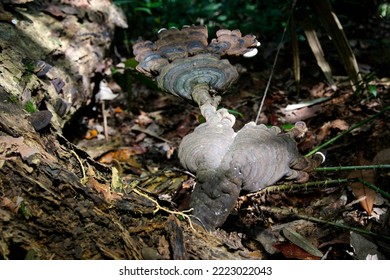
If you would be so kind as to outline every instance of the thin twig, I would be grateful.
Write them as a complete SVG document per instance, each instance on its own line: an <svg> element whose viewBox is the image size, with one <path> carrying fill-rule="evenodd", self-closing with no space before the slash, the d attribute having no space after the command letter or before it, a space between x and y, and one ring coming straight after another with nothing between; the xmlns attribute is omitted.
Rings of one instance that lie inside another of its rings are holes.
<svg viewBox="0 0 390 280"><path fill-rule="evenodd" d="M255 121L256 125L257 124L263 107L264 105L265 99L267 95L270 85L274 72L280 51L283 44L284 38L293 13L293 11L295 7L296 1L293 1L292 5L287 22L282 34L282 35L274 60L270 75L264 92L258 111Z"/></svg>

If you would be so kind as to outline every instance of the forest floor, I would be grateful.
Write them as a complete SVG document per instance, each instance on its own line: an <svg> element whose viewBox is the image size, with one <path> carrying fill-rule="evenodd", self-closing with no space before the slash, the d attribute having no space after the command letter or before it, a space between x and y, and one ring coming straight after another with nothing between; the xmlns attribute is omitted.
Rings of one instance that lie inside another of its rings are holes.
<svg viewBox="0 0 390 280"><path fill-rule="evenodd" d="M276 187L268 193L242 194L235 210L223 227L215 232L233 249L247 248L260 258L285 259L351 259L390 259L389 173L388 169L344 170L335 170L312 172L308 185L295 185L291 182L281 181L285 189ZM364 82L354 90L346 76L334 74L335 84L332 88L326 82L309 49L304 49L301 57L302 73L299 88L294 80L291 52L286 45L280 55L260 119L260 123L279 126L286 129L297 121L305 121L309 131L299 146L303 155L346 131L343 136L321 150L327 155L323 166L335 167L390 164L390 140L389 111L376 115L389 106L390 74L381 71L376 76L364 74ZM125 93L115 82L112 75L107 75L108 87L117 95L114 99L97 104L94 111L84 117L85 133L73 141L100 162L117 167L124 182L137 185L170 209L183 211L188 208L188 200L196 181L195 176L182 169L176 153L181 139L195 128L201 120L199 109L178 98L161 92L150 84L131 77L131 91ZM265 61L273 61L275 46L263 44L257 59L237 61L241 74L239 81L223 96L221 105L236 114L236 131L249 121L254 121L271 72L271 68L262 66ZM360 182L346 181L352 178L358 178L378 187L383 191L375 191ZM365 64L360 67L376 69L376 59L366 59ZM330 63L336 73L343 73L341 66ZM367 46L360 42L358 48L362 53L367 50ZM351 131L347 130L366 119L366 123ZM370 54L375 55L378 50L373 50Z"/></svg>

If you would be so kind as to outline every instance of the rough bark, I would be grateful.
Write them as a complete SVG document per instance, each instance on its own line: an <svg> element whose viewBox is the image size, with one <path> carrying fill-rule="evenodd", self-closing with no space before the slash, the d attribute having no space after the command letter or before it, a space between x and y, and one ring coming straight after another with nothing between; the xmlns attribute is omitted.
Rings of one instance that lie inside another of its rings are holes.
<svg viewBox="0 0 390 280"><path fill-rule="evenodd" d="M4 5L3 13L19 20L16 25L7 20L0 23L0 223L0 259L226 259L251 258L246 249L224 244L218 235L192 229L187 220L181 221L174 215L162 210L155 212L158 200L139 190L134 192L136 186L126 186L116 175L115 170L98 163L63 137L61 132L63 125L77 110L90 102L92 97L92 79L105 59L105 53L109 46L115 25L112 13L118 12L109 1L73 1L38 1L25 4L26 1L7 1L3 3L24 3L24 6ZM51 112L50 124L38 128L33 123L43 115L26 111L26 107L30 102L39 110Z"/></svg>

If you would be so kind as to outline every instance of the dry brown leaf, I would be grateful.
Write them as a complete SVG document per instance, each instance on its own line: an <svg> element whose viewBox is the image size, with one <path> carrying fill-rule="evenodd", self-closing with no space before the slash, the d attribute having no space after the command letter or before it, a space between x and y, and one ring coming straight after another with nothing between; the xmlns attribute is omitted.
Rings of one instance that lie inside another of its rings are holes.
<svg viewBox="0 0 390 280"><path fill-rule="evenodd" d="M311 131L307 131L304 136L304 139L299 142L298 147L300 151L307 151L314 147L317 143L317 136Z"/></svg>
<svg viewBox="0 0 390 280"><path fill-rule="evenodd" d="M109 202L112 201L110 186L103 184L99 183L98 181L93 178L89 178L88 185L89 183L90 188L94 189L99 193L103 195L105 201Z"/></svg>
<svg viewBox="0 0 390 280"><path fill-rule="evenodd" d="M0 199L0 205L1 207L5 207L9 209L9 210L15 214L17 213L20 207L20 203L16 203L12 200L6 197L3 197L1 201ZM14 200L16 200L15 198Z"/></svg>
<svg viewBox="0 0 390 280"><path fill-rule="evenodd" d="M327 246L332 246L337 244L348 245L350 244L350 232L343 232L339 235L335 237L330 240L323 243L318 246L319 249L323 248Z"/></svg>
<svg viewBox="0 0 390 280"><path fill-rule="evenodd" d="M331 129L337 129L341 131L347 130L349 127L348 122L347 124L344 120L338 119L325 123L318 131L317 134L317 139L318 141L322 141L325 138L331 133Z"/></svg>
<svg viewBox="0 0 390 280"><path fill-rule="evenodd" d="M350 184L350 186L355 197L359 200L362 207L366 210L369 215L371 215L373 207L376 197L376 192L373 190L367 187L363 184L359 182L355 182ZM375 184L375 172L372 168L367 170L354 170L350 172L348 178L359 178L364 180L372 184ZM358 165L370 165L371 163L360 155L358 161Z"/></svg>
<svg viewBox="0 0 390 280"><path fill-rule="evenodd" d="M331 121L331 126L332 128L336 128L342 131L347 130L349 127L348 123L344 120L338 119Z"/></svg>
<svg viewBox="0 0 390 280"><path fill-rule="evenodd" d="M274 244L273 246L279 251L287 258L291 259L308 260L318 260L321 258L312 255L310 254L293 243L288 242L286 243Z"/></svg>
<svg viewBox="0 0 390 280"><path fill-rule="evenodd" d="M381 150L377 153L373 161L373 164L377 165L390 164L390 148L389 148Z"/></svg>
<svg viewBox="0 0 390 280"><path fill-rule="evenodd" d="M109 152L101 157L99 160L100 163L107 164L111 164L114 160L116 161L130 163L134 163L135 160L132 158L134 155L138 155L146 153L146 149L140 146L136 145L133 145L135 146L122 148L118 150ZM137 166L140 164L136 164Z"/></svg>
<svg viewBox="0 0 390 280"><path fill-rule="evenodd" d="M180 137L183 137L188 134L192 130L194 126L197 122L197 116L193 114L187 114L177 128L176 130L176 134Z"/></svg>

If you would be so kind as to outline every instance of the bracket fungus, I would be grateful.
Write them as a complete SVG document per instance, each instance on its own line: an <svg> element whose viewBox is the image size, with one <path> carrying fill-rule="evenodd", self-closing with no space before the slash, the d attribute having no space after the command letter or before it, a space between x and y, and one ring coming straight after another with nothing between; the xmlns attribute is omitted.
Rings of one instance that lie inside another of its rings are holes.
<svg viewBox="0 0 390 280"><path fill-rule="evenodd" d="M309 178L308 172L323 162L322 154L317 154L311 158L304 157L299 152L295 138L303 134L306 127L305 123L301 122L296 123L294 128L287 133L282 133L278 127L267 127L263 124L257 125L253 122L248 123L236 133L228 124L226 117L227 112L223 109L215 112L221 119L217 122L206 122L197 127L193 132L183 138L179 148L179 157L183 166L197 175L197 183L191 196L190 205L193 210L193 215L198 218L206 229L211 230L222 225L234 207L241 191L255 192L273 184L283 178L304 182Z"/></svg>
<svg viewBox="0 0 390 280"><path fill-rule="evenodd" d="M159 87L163 90L197 104L206 122L200 125L191 133L183 138L178 152L181 165L197 175L197 182L189 204L196 219L208 230L212 230L224 223L234 206L241 191L253 192L265 188L283 178L293 179L302 182L308 179L308 171L319 165L323 160L322 156L316 155L311 159L303 157L298 150L295 138L303 135L306 129L305 123L299 121L289 133L282 133L278 127L268 128L264 125L256 125L253 121L247 124L236 133L233 128L236 118L225 109L216 110L221 97L211 95L215 92L223 93L237 80L238 74L234 66L226 59L221 58L226 55L242 55L250 57L256 54L259 43L253 35L242 36L239 30L219 30L215 39L208 43L208 34L205 26L191 26L180 29L162 29L158 34L159 39L154 43L150 41L139 41L132 47L138 63L137 70L156 80Z"/></svg>
<svg viewBox="0 0 390 280"><path fill-rule="evenodd" d="M217 38L213 39L208 43L208 34L206 26L187 26L179 30L175 28L167 29L160 29L158 36L158 40L154 43L150 41L138 41L133 47L135 58L139 63L136 68L140 72L150 77L155 78L159 87L163 90L175 95L196 103L200 106L206 103L211 103L217 106L218 100L211 97L209 91L216 91L222 93L232 85L238 78L238 74L236 68L226 59L220 59L224 55L241 55L258 52L256 48L259 44L255 36L249 35L242 37L240 31L219 30L217 33Z"/></svg>

